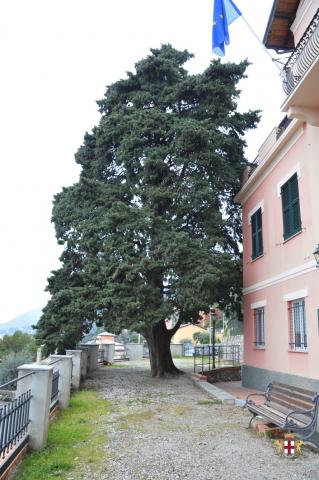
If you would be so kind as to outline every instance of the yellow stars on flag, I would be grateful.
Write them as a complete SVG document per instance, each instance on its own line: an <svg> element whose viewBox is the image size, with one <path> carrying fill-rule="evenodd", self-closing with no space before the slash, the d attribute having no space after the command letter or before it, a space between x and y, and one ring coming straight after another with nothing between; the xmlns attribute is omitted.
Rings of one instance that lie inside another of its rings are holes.
<svg viewBox="0 0 319 480"><path fill-rule="evenodd" d="M213 21L212 24L213 27L217 25L217 21ZM219 16L222 20L224 18L223 14L220 14Z"/></svg>

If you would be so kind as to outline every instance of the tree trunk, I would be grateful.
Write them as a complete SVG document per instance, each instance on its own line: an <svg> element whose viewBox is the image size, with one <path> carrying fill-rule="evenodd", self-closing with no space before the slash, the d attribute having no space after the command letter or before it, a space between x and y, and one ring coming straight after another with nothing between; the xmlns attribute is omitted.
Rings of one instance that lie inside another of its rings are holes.
<svg viewBox="0 0 319 480"><path fill-rule="evenodd" d="M178 375L183 373L174 365L171 353L170 346L171 338L178 329L180 325L178 323L172 330L167 330L165 322L164 320L154 325L151 330L144 335L148 343L151 372L152 377L163 377L166 375Z"/></svg>

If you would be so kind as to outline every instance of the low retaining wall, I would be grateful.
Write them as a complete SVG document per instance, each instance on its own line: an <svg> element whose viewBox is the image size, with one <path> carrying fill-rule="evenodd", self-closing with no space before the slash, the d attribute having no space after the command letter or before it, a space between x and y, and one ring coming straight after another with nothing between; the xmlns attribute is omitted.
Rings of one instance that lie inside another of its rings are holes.
<svg viewBox="0 0 319 480"><path fill-rule="evenodd" d="M224 382L231 381L240 381L241 379L241 367L240 366L236 367L228 367L218 368L204 373L207 378L207 381L210 383Z"/></svg>
<svg viewBox="0 0 319 480"><path fill-rule="evenodd" d="M126 345L125 343L126 353L126 354L129 360L142 360L143 358L143 344L131 343L127 343Z"/></svg>
<svg viewBox="0 0 319 480"><path fill-rule="evenodd" d="M269 383L273 381L289 384L293 386L298 387L317 392L319 391L319 380L276 371L269 370L261 368L254 367L247 365L243 365L242 370L242 382L244 387L253 388L258 390L265 391Z"/></svg>
<svg viewBox="0 0 319 480"><path fill-rule="evenodd" d="M183 356L184 352L183 344L171 344L170 347L171 353L173 357L176 356Z"/></svg>

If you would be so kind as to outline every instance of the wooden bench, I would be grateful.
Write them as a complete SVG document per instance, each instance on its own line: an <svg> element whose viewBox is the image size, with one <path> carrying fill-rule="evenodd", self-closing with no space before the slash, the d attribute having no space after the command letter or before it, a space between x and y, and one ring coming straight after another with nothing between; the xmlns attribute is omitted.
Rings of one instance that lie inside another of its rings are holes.
<svg viewBox="0 0 319 480"><path fill-rule="evenodd" d="M297 387L273 381L269 384L265 393L259 394L251 394L247 396L245 406L253 415L249 423L249 429L253 419L257 416L261 417L265 420L279 427L284 430L295 433L297 437L310 442L319 447L319 442L315 435L317 424L319 393L314 392ZM264 397L263 403L255 403L252 397L260 397Z"/></svg>

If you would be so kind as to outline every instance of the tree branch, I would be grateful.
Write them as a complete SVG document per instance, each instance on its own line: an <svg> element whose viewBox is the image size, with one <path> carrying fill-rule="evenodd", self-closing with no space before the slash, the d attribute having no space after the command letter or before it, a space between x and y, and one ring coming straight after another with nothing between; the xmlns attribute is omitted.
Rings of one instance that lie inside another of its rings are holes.
<svg viewBox="0 0 319 480"><path fill-rule="evenodd" d="M168 330L169 337L172 338L176 332L177 332L180 327L182 322L180 321L182 320L178 320L178 321L174 327L172 329Z"/></svg>

